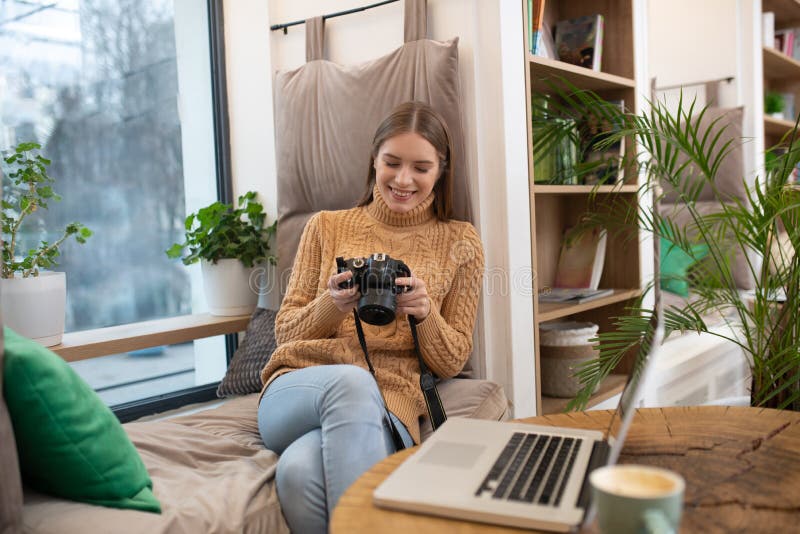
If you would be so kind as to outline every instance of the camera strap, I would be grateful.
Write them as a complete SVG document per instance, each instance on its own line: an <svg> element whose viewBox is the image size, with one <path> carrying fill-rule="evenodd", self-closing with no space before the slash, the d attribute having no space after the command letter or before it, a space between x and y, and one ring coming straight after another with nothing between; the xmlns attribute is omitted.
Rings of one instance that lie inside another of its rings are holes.
<svg viewBox="0 0 800 534"><path fill-rule="evenodd" d="M369 370L375 380L377 386L382 398L384 406L387 421L391 431L393 441L396 451L400 451L406 448L401 436L391 416L384 396L377 379L375 372L368 354L367 346L361 322L356 309L353 309L358 339L365 357Z"/></svg>
<svg viewBox="0 0 800 534"><path fill-rule="evenodd" d="M447 417L435 384L435 378L425 363L422 356L419 344L417 330L417 321L415 317L409 315L408 318L414 344L414 349L419 361L420 369L420 385L425 399L429 417L432 427L434 431L446 421Z"/></svg>

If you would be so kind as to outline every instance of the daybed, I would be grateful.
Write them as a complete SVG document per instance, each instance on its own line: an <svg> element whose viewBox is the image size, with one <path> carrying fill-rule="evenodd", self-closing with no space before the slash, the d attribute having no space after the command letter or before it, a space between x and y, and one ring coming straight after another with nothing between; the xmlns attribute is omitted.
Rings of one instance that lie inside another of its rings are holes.
<svg viewBox="0 0 800 534"><path fill-rule="evenodd" d="M281 513L274 482L277 456L262 445L256 422L257 393L227 400L219 407L169 419L125 424L123 428L137 449L153 482L153 493L162 505L161 514L91 505L45 495L25 486L18 471L14 435L6 409L5 397L0 398L0 533L30 532L60 534L97 532L102 533L278 533L289 532ZM507 402L501 387L487 380L453 379L441 383L440 392L449 415L485 418L505 418ZM428 424L423 430L424 435L431 434ZM0 385L3 366L0 356Z"/></svg>

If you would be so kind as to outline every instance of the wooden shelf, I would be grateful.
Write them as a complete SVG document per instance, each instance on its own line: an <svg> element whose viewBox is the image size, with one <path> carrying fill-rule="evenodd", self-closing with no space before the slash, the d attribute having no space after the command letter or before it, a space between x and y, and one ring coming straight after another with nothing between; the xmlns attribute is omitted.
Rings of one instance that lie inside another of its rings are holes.
<svg viewBox="0 0 800 534"><path fill-rule="evenodd" d="M635 184L613 185L591 186L593 185L558 185L538 184L532 186L532 191L536 194L573 194L602 193L635 193L639 191L639 186Z"/></svg>
<svg viewBox="0 0 800 534"><path fill-rule="evenodd" d="M579 304L569 303L546 303L540 302L538 305L538 315L536 319L539 323L546 321L557 319L578 313L602 307L637 297L642 293L637 289L616 289L613 294L593 300Z"/></svg>
<svg viewBox="0 0 800 534"><path fill-rule="evenodd" d="M207 314L195 314L105 328L69 333L63 335L62 344L49 348L67 361L76 361L114 354L123 353L155 346L175 344L213 336L234 333L245 330L250 319L250 315L224 317Z"/></svg>
<svg viewBox="0 0 800 534"><path fill-rule="evenodd" d="M592 407L622 392L627 379L626 375L611 374L600 385L597 391L591 398L587 405L587 409ZM542 396L542 414L548 414L563 413L571 399L569 398L561 398Z"/></svg>
<svg viewBox="0 0 800 534"><path fill-rule="evenodd" d="M764 120L764 124L765 134L768 136L781 137L794 128L795 123L792 121L770 117L765 115Z"/></svg>
<svg viewBox="0 0 800 534"><path fill-rule="evenodd" d="M763 47L763 60L764 78L771 80L792 80L800 78L800 62L770 47Z"/></svg>
<svg viewBox="0 0 800 534"><path fill-rule="evenodd" d="M544 80L550 79L552 83L559 83L558 78L563 78L575 86L593 91L615 89L630 89L635 88L636 84L635 80L562 62L557 60L540 57L528 53L529 64L532 69L531 76L531 81L534 91L543 92L550 92L551 88Z"/></svg>
<svg viewBox="0 0 800 534"><path fill-rule="evenodd" d="M762 12L775 12L775 28L780 29L790 27L800 26L800 0L762 0Z"/></svg>

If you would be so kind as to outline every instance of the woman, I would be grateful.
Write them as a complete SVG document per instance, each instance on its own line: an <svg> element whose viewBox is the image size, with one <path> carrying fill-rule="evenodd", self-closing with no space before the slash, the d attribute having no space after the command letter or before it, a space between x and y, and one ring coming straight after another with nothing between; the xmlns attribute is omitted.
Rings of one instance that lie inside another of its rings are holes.
<svg viewBox="0 0 800 534"><path fill-rule="evenodd" d="M326 532L329 516L342 493L368 468L395 450L384 404L407 447L420 442L419 418L427 412L419 383L420 372L407 317L416 317L420 349L427 366L439 377L452 377L461 370L472 349L472 336L483 271L483 250L475 229L468 223L451 220L452 190L452 147L445 123L428 105L412 101L396 108L380 125L374 137L365 194L356 208L318 213L309 220L302 235L286 295L276 319L275 332L279 345L261 375L264 387L258 413L259 430L266 447L280 454L277 470L277 490L285 518L293 532ZM381 251L408 264L412 275L395 280L407 290L397 296L397 320L383 327L364 324L365 335L377 382L369 373L356 333L353 312L359 297L357 288L341 289L339 285L353 277L349 271L337 275L336 258L365 257Z"/></svg>

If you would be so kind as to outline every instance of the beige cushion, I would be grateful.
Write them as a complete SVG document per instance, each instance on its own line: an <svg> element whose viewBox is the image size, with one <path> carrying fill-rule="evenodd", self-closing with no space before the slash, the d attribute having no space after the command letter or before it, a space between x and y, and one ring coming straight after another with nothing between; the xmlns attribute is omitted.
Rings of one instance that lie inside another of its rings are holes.
<svg viewBox="0 0 800 534"><path fill-rule="evenodd" d="M494 420L504 420L508 418L508 401L501 386L493 382L486 380L454 378L442 381L436 386L448 417L458 417ZM425 417L420 429L423 442L433 432L429 420Z"/></svg>
<svg viewBox="0 0 800 534"><path fill-rule="evenodd" d="M464 146L458 64L458 38L441 42L426 39L426 0L405 0L404 45L387 55L359 65L345 66L324 60L324 24L320 16L306 21L306 64L297 69L277 72L274 81L278 208L277 256L281 295L285 291L301 234L308 219L317 211L353 208L364 193L369 166L372 139L378 125L398 104L411 100L425 101L443 116L452 137L454 174L453 195L453 214L456 219L472 221L468 174ZM470 376L473 365L471 357L465 365L465 376Z"/></svg>
<svg viewBox="0 0 800 534"><path fill-rule="evenodd" d="M718 157L725 142L732 141L727 155L723 158L715 177L715 184L719 192L718 198L709 184L704 186L697 200L702 201L711 201L715 200L728 201L735 198L745 202L747 198L744 182L743 119L743 107L731 108L717 108L711 107L706 110L698 125L699 135L709 132L708 139L709 144L715 135L724 129L717 142L715 148L711 153L713 157ZM662 184L664 188L663 202L673 203L677 201L678 196L675 190L668 184ZM686 169L690 178L693 174L704 181L692 163ZM684 162L688 159L682 155L678 162Z"/></svg>
<svg viewBox="0 0 800 534"><path fill-rule="evenodd" d="M3 342L3 328L2 323L0 319L0 534L13 533L19 531L22 514L22 506L23 502L21 480L15 440L12 426L3 394L3 367L4 363Z"/></svg>
<svg viewBox="0 0 800 534"><path fill-rule="evenodd" d="M397 104L417 99L429 104L444 117L453 138L454 150L454 212L457 219L471 220L467 168L464 155L458 68L458 39L440 42L425 39L425 2L421 0L406 0L406 43L388 55L363 64L344 66L322 59L323 23L319 18L306 21L308 63L294 70L277 72L274 83L275 116L278 187L278 228L277 237L279 269L284 290L304 225L314 212L352 208L364 192L370 158L372 138L378 125Z"/></svg>
<svg viewBox="0 0 800 534"><path fill-rule="evenodd" d="M277 455L264 448L259 436L256 422L257 394L229 402L218 408L193 415L168 420L143 423L127 423L124 427L140 454L154 482L153 492L163 505L162 515L94 506L58 499L25 490L24 528L39 533L67 534L91 532L136 533L289 533L280 510L274 483Z"/></svg>

